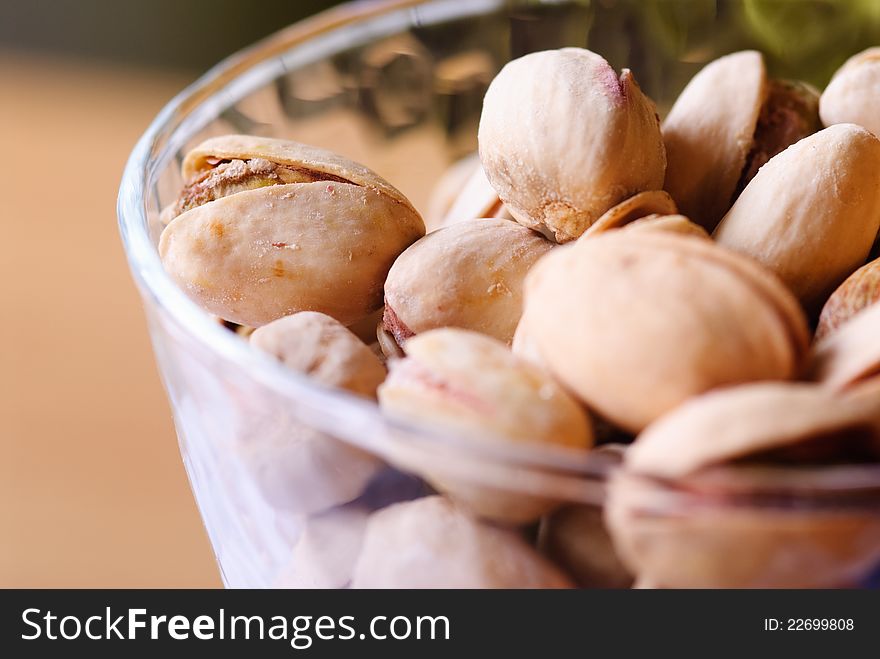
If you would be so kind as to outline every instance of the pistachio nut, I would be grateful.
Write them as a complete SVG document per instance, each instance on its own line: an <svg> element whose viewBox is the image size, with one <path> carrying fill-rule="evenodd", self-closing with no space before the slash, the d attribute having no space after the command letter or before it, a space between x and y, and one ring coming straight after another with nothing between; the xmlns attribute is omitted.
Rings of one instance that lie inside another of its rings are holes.
<svg viewBox="0 0 880 659"><path fill-rule="evenodd" d="M863 128L850 124L839 124L823 130L798 142L770 160L748 185L716 229L714 236L719 245L753 258L773 272L792 290L808 311L816 313L833 290L865 261L880 227L880 180L874 173L880 169L880 140Z"/></svg>
<svg viewBox="0 0 880 659"><path fill-rule="evenodd" d="M530 362L534 365L547 370L546 362L541 355L528 327L522 317L516 328L511 345L511 350L513 354L520 358Z"/></svg>
<svg viewBox="0 0 880 659"><path fill-rule="evenodd" d="M568 588L573 586L564 574L532 548L516 533L480 522L463 508L439 496L433 496L397 504L374 513L368 522L362 550L355 566L352 587L357 588Z"/></svg>
<svg viewBox="0 0 880 659"><path fill-rule="evenodd" d="M479 164L469 177L442 219L441 226L448 226L463 221L468 221L474 218L491 218L514 219L500 199L497 193L490 183L481 164Z"/></svg>
<svg viewBox="0 0 880 659"><path fill-rule="evenodd" d="M625 230L603 234L551 252L537 263L526 279L523 322L538 352L554 375L594 411L621 428L634 433L690 397L717 387L755 380L793 378L799 371L810 340L805 318L796 301L778 280L759 266L708 241L666 232Z"/></svg>
<svg viewBox="0 0 880 659"><path fill-rule="evenodd" d="M290 560L280 573L274 586L278 588L309 589L335 589L347 587L350 583L355 563L359 554L369 514L365 509L347 506L306 519L300 536L292 551Z"/></svg>
<svg viewBox="0 0 880 659"><path fill-rule="evenodd" d="M791 144L819 129L818 110L818 92L805 84L768 79L761 54L755 51L743 51L722 57L706 65L689 83L674 104L663 124L663 134L668 160L665 188L675 200L682 213L711 232L744 187L764 163Z"/></svg>
<svg viewBox="0 0 880 659"><path fill-rule="evenodd" d="M633 576L621 562L617 555L604 522L602 508L594 506L577 506L573 505L561 508L543 519L540 526L538 549L570 575L581 588L629 588L633 582Z"/></svg>
<svg viewBox="0 0 880 659"><path fill-rule="evenodd" d="M160 237L159 252L166 270L193 299L210 312L237 323L256 327L299 310L323 311L348 325L369 315L381 306L383 280L395 257L424 233L424 223L403 195L369 169L324 150L284 140L234 135L210 139L187 154L181 169L187 183L177 203L178 215L166 226Z"/></svg>
<svg viewBox="0 0 880 659"><path fill-rule="evenodd" d="M672 198L667 192L660 190L653 190L639 193L625 200L608 210L583 233L581 238L585 238L608 230L622 227L643 217L654 215L673 215L677 212L677 208Z"/></svg>
<svg viewBox="0 0 880 659"><path fill-rule="evenodd" d="M878 378L880 371L880 304L873 304L859 312L835 331L819 340L814 346L809 367L810 378L836 390L847 389L866 381Z"/></svg>
<svg viewBox="0 0 880 659"><path fill-rule="evenodd" d="M646 428L625 455L625 468L611 478L605 515L616 547L625 563L642 578L671 587L825 587L853 583L880 558L880 514L870 505L872 494L838 475L833 465L880 461L880 427L861 401L840 397L816 385L803 383L756 383L720 390L694 398Z"/></svg>
<svg viewBox="0 0 880 659"><path fill-rule="evenodd" d="M401 347L410 336L435 328L456 327L477 331L510 343L522 311L522 285L527 272L538 258L550 250L554 244L538 234L514 222L500 219L478 219L459 223L434 231L412 245L397 258L390 270L385 285L385 303L384 326Z"/></svg>
<svg viewBox="0 0 880 659"><path fill-rule="evenodd" d="M829 298L823 307L819 319L814 340L819 341L833 332L860 311L880 300L880 260L874 260L863 266L844 281Z"/></svg>
<svg viewBox="0 0 880 659"><path fill-rule="evenodd" d="M842 123L854 123L862 126L876 135L880 136L880 121L876 109L880 101L880 47L873 47L854 55L837 71L821 96L819 110L822 121L826 126Z"/></svg>
<svg viewBox="0 0 880 659"><path fill-rule="evenodd" d="M487 177L514 219L561 242L575 240L609 208L642 191L662 188L666 159L654 102L642 93L630 71L625 69L619 77L601 56L580 48L565 48L529 54L507 63L492 82L485 96L478 134L479 153Z"/></svg>
<svg viewBox="0 0 880 659"><path fill-rule="evenodd" d="M382 467L382 463L374 456L312 427L294 414L275 414L271 421L250 421L247 428L239 431L235 448L236 454L265 501L275 508L292 513L310 515L358 499Z"/></svg>
<svg viewBox="0 0 880 659"><path fill-rule="evenodd" d="M323 385L341 388L362 396L375 399L377 388L385 378L386 369L372 351L348 329L333 318L317 312L299 312L258 328L251 334L250 341L253 346L274 356L287 367L304 374Z"/></svg>
<svg viewBox="0 0 880 659"><path fill-rule="evenodd" d="M710 240L710 236L703 227L691 221L687 217L678 214L666 215L653 214L635 220L622 228L627 231L660 231L674 233Z"/></svg>
<svg viewBox="0 0 880 659"><path fill-rule="evenodd" d="M442 226L444 219L464 188L480 165L478 153L474 152L450 165L432 188L423 217L428 233ZM476 217L480 214L471 216Z"/></svg>
<svg viewBox="0 0 880 659"><path fill-rule="evenodd" d="M382 466L381 461L369 453L317 430L293 417L283 417L279 415L266 427L254 426L238 447L243 462L256 477L257 485L270 503L286 510L308 514L350 501L359 496ZM385 368L373 352L338 321L317 312L300 312L256 329L250 339L253 346L268 353L296 372L303 373L322 385L341 388L364 397L375 398L377 387L385 377Z"/></svg>
<svg viewBox="0 0 880 659"><path fill-rule="evenodd" d="M382 410L387 416L428 427L435 431L455 433L465 441L501 445L505 442L554 445L586 450L592 443L592 431L587 414L546 372L515 356L501 342L474 332L448 328L429 331L411 338L407 343L407 357L391 363L389 376L379 389L379 399ZM518 491L518 483L512 483L505 489L482 485L476 473L471 479L441 471L436 463L426 459L423 465L406 464L407 469L415 470L437 489L462 502L482 516L514 523L535 520L556 503Z"/></svg>
<svg viewBox="0 0 880 659"><path fill-rule="evenodd" d="M658 585L646 578L642 577L638 577L632 584L631 589L644 590L649 590L662 589L663 587Z"/></svg>
<svg viewBox="0 0 880 659"><path fill-rule="evenodd" d="M624 445L632 441L632 435L615 426L602 417L593 418L593 433L596 446L589 455L594 458L600 454L604 455L621 452ZM537 345L530 333L527 323L527 318L525 316L518 325L511 347L512 352L518 357L530 362L537 367L549 372L551 371L546 361L541 355Z"/></svg>
<svg viewBox="0 0 880 659"><path fill-rule="evenodd" d="M742 385L711 392L693 398L653 423L640 434L625 455L626 468L637 473L665 479L681 479L713 466L729 463L763 464L768 463L799 463L848 460L861 462L866 455L880 457L880 432L864 405L811 383L777 382L762 382Z"/></svg>

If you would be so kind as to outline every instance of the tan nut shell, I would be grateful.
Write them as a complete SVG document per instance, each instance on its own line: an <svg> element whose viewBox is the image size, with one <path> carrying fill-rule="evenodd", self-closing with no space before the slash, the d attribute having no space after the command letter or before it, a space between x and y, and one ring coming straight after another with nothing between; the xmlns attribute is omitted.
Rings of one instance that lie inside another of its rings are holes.
<svg viewBox="0 0 880 659"><path fill-rule="evenodd" d="M865 261L880 227L880 179L875 175L880 169L880 140L864 129L852 124L841 124L823 130L798 142L770 160L747 186L715 231L714 237L720 245L753 258L780 277L808 310L817 311L833 289Z"/></svg>
<svg viewBox="0 0 880 659"><path fill-rule="evenodd" d="M278 507L300 513L310 514L349 501L359 496L383 464L377 457L292 419L278 417L271 428L252 428L238 447L239 454L266 499ZM326 386L339 387L363 396L375 398L377 386L384 380L385 368L372 351L336 320L319 313L303 312L273 322L255 330L249 339L254 346L269 353L291 369L305 374Z"/></svg>
<svg viewBox="0 0 880 659"><path fill-rule="evenodd" d="M672 233L710 240L710 236L703 227L691 221L683 215L658 215L654 214L637 219L622 228L627 231L659 231Z"/></svg>
<svg viewBox="0 0 880 659"><path fill-rule="evenodd" d="M874 46L850 58L836 73L820 98L819 114L825 126L842 123L854 123L862 126L880 137L880 116L877 111L880 100L880 48Z"/></svg>
<svg viewBox="0 0 880 659"><path fill-rule="evenodd" d="M638 192L662 188L666 160L654 103L642 93L628 69L619 77L601 56L581 48L564 49L533 53L509 62L491 83L484 100L478 135L480 155L487 177L514 218L526 226L542 231L560 242L573 241L609 208Z"/></svg>
<svg viewBox="0 0 880 659"><path fill-rule="evenodd" d="M795 300L779 282L752 263L707 241L663 232L611 232L558 249L543 258L527 277L524 319L536 348L556 376L588 405L615 424L634 433L693 395L724 385L763 379L788 379L798 373L808 340L806 321Z"/></svg>
<svg viewBox="0 0 880 659"><path fill-rule="evenodd" d="M433 496L391 506L372 515L368 523L362 551L355 567L352 588L570 588L572 584L565 575L528 545L514 532L493 527L480 522L463 509L441 497Z"/></svg>
<svg viewBox="0 0 880 659"><path fill-rule="evenodd" d="M523 318L521 318L517 326L511 345L511 350L514 355L531 363L543 369L547 369L546 362L540 354L538 347L531 334Z"/></svg>
<svg viewBox="0 0 880 659"><path fill-rule="evenodd" d="M227 196L179 215L162 233L159 249L167 272L203 307L225 319L257 327L275 319L302 310L322 311L348 325L381 307L383 280L395 257L422 234L419 218L393 199L370 189L347 184L317 182L268 187Z"/></svg>
<svg viewBox="0 0 880 659"><path fill-rule="evenodd" d="M643 580L670 588L711 588L830 587L853 586L880 558L880 515L870 510L821 511L752 506L713 505L698 499L684 511L670 492L657 483L622 472L615 475L610 483L605 515L616 548L624 562ZM668 500L671 507L668 513L664 510Z"/></svg>
<svg viewBox="0 0 880 659"><path fill-rule="evenodd" d="M729 208L740 176L751 148L761 108L766 92L767 78L762 55L755 51L743 51L722 57L706 65L689 83L678 98L663 123L663 134L668 162L664 187L671 195L684 215L711 231Z"/></svg>
<svg viewBox="0 0 880 659"><path fill-rule="evenodd" d="M226 135L208 139L187 153L182 164L182 175L186 182L214 166L209 163L214 159L244 159L261 158L271 162L338 177L354 185L375 190L402 204L412 214L418 216L411 204L401 192L370 169L329 150L289 140L246 135Z"/></svg>
<svg viewBox="0 0 880 659"><path fill-rule="evenodd" d="M360 496L373 478L382 467L382 463L374 456L317 430L297 418L287 418L279 416L271 421L263 420L239 431L236 452L266 501L277 508L297 514L313 514L353 500Z"/></svg>
<svg viewBox="0 0 880 659"><path fill-rule="evenodd" d="M524 277L537 259L550 250L553 244L538 234L514 222L501 219L477 219L443 228L429 234L412 245L397 258L390 270L385 285L385 302L408 329L415 334L441 327L457 327L481 332L507 343L511 341L522 311L522 290Z"/></svg>
<svg viewBox="0 0 880 659"><path fill-rule="evenodd" d="M420 334L407 341L407 358L392 363L390 375L379 389L379 399L383 412L390 417L422 425L441 432L453 432L473 442L493 441L539 443L586 449L592 444L593 433L588 417L581 407L543 370L514 356L502 343L481 334L457 329L439 329ZM482 486L475 474L468 479L435 472L429 461L423 465L405 465L414 469L441 491L446 492L479 514L494 519L516 523L534 520L554 506L556 502L516 492L516 484L505 490Z"/></svg>
<svg viewBox="0 0 880 659"><path fill-rule="evenodd" d="M305 374L324 385L342 388L357 394L375 399L377 388L385 378L386 369L370 348L360 340L348 329L333 318L317 312L301 312L277 320L254 331L250 338L251 344L275 357L289 368Z"/></svg>
<svg viewBox="0 0 880 659"><path fill-rule="evenodd" d="M468 178L448 210L442 219L441 226L447 226L464 221L469 221L475 218L482 218L495 217L509 220L513 219L487 178L482 166L479 162L476 168Z"/></svg>
<svg viewBox="0 0 880 659"><path fill-rule="evenodd" d="M815 340L819 341L834 331L866 307L880 301L880 258L865 265L851 275L838 287L825 304L820 315L815 335Z"/></svg>
<svg viewBox="0 0 880 659"><path fill-rule="evenodd" d="M608 230L622 227L647 216L656 215L673 215L678 212L675 203L667 192L659 190L641 192L627 199L608 210L582 234L581 238L585 238Z"/></svg>
<svg viewBox="0 0 880 659"><path fill-rule="evenodd" d="M292 142L237 136L212 139L189 153L183 164L184 175L195 174L207 165L208 157L235 158L262 157L273 161L345 178L353 183L325 181L279 185L235 193L184 212L169 223L160 237L159 252L166 270L200 306L227 320L254 327L302 310L322 311L348 325L368 315L381 306L383 281L395 257L424 233L423 221L399 192L366 168L328 152Z"/></svg>
<svg viewBox="0 0 880 659"><path fill-rule="evenodd" d="M766 382L748 384L715 391L693 398L659 419L643 431L625 455L626 469L657 477L673 479L684 477L706 467L732 461L748 455L801 442L805 440L863 426L868 422L862 405L840 397L815 384Z"/></svg>
<svg viewBox="0 0 880 659"><path fill-rule="evenodd" d="M815 345L810 364L810 378L836 390L845 389L880 375L880 304L874 304L860 312L834 332L822 339Z"/></svg>

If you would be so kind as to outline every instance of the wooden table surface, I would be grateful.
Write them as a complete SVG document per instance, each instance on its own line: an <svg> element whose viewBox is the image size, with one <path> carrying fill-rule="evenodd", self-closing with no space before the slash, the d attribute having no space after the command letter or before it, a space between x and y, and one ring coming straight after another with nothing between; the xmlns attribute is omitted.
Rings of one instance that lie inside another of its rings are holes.
<svg viewBox="0 0 880 659"><path fill-rule="evenodd" d="M139 299L129 275L117 231L115 201L122 169L130 149L158 109L189 80L185 76L0 52L0 227L0 289L3 299L0 326L0 587L219 587L218 570L185 478L168 407L153 361Z"/></svg>

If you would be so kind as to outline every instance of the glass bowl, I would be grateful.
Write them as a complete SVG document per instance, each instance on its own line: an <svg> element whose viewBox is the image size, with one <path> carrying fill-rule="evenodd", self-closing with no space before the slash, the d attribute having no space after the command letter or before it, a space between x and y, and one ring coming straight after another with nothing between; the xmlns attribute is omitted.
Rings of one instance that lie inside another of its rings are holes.
<svg viewBox="0 0 880 659"><path fill-rule="evenodd" d="M321 533L329 553L357 545L356 529L365 514L393 502L424 496L429 490L418 476L428 466L443 477L507 492L593 506L602 505L609 461L563 450L457 437L387 421L372 402L316 385L263 355L194 304L164 273L157 252L161 209L175 198L182 184L178 167L185 152L207 137L236 132L288 138L328 148L369 166L402 190L425 215L432 188L453 163L473 153L482 98L490 80L506 61L531 51L570 45L588 47L604 55L615 68L630 67L662 113L702 64L725 53L755 46L765 52L772 75L805 79L821 86L848 56L878 40L880 16L871 3L684 0L624 1L391 0L351 3L296 24L225 60L172 100L155 119L132 152L121 182L118 204L120 230L133 275L140 290L159 369L170 400L184 463L226 584L232 587L265 587L279 585L346 585L345 577L307 576L302 541L311 522L339 517ZM285 438L321 432L393 464L365 477L343 460L311 456L305 467L300 456L295 480L287 470L298 456L273 452ZM347 482L361 478L356 498L349 492L334 496L333 484L341 478Z"/></svg>

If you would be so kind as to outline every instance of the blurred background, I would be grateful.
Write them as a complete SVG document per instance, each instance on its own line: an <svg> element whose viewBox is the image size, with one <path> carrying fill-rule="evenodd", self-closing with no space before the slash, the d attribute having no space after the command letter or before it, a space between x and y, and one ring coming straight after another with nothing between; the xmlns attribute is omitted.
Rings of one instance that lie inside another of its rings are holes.
<svg viewBox="0 0 880 659"><path fill-rule="evenodd" d="M218 572L183 471L168 406L153 362L140 302L130 277L117 232L115 206L118 185L128 153L156 113L176 93L221 58L296 20L338 3L318 0L262 0L258 3L223 0L120 2L113 0L1 0L0 7L0 130L5 151L0 163L0 216L5 235L0 242L1 307L0 337L0 587L220 587Z"/></svg>

